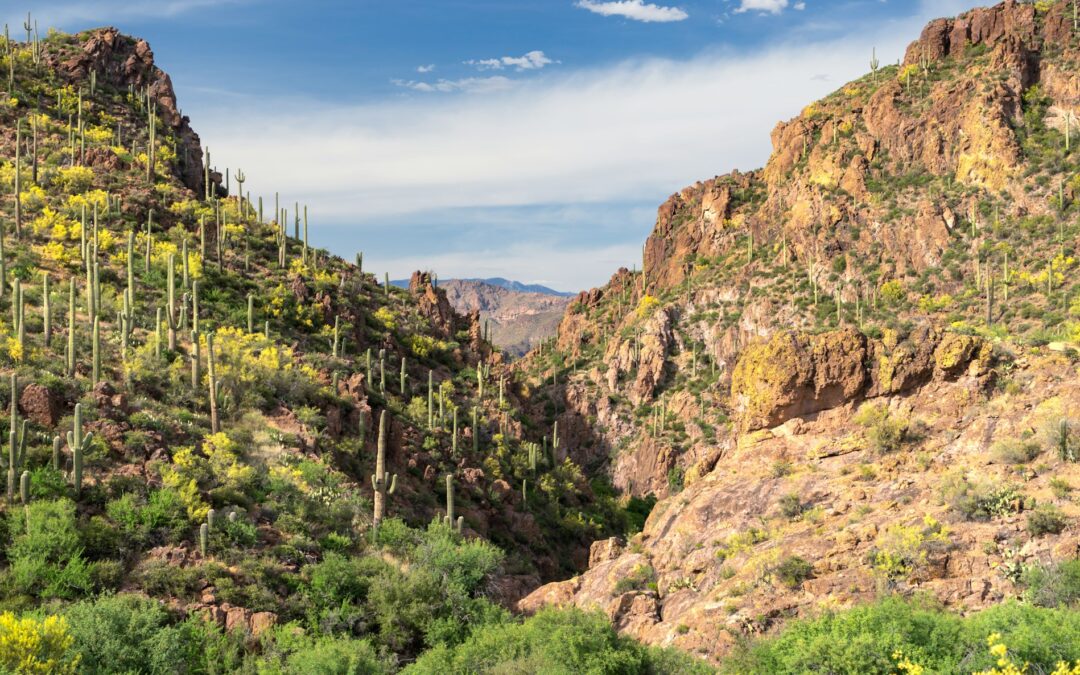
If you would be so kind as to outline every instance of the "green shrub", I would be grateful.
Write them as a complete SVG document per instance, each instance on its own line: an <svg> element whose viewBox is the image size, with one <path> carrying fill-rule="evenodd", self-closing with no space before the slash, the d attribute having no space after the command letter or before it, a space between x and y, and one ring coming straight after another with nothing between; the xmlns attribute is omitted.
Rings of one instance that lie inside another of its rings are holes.
<svg viewBox="0 0 1080 675"><path fill-rule="evenodd" d="M1024 568L1022 579L1024 589L1024 598L1033 604L1043 607L1075 607L1080 605L1080 558L1053 565L1035 565Z"/></svg>
<svg viewBox="0 0 1080 675"><path fill-rule="evenodd" d="M8 575L9 583L19 592L49 598L74 598L93 591L92 565L82 557L82 546L75 519L75 506L69 499L33 502L28 507L13 509L9 512L8 525L12 540L7 553L11 565Z"/></svg>
<svg viewBox="0 0 1080 675"><path fill-rule="evenodd" d="M426 653L402 672L408 675L464 675L469 673L622 674L678 673L688 675L710 673L712 669L688 656L669 650L648 649L629 638L618 635L604 616L598 613L587 614L578 610L546 609L521 623L509 622L489 626L476 631L468 640L454 648L436 648Z"/></svg>
<svg viewBox="0 0 1080 675"><path fill-rule="evenodd" d="M1040 445L1032 441L1014 440L996 442L991 449L991 453L997 461L1008 464L1025 464L1036 458L1042 451Z"/></svg>
<svg viewBox="0 0 1080 675"><path fill-rule="evenodd" d="M1027 524L1027 530L1033 537L1039 537L1048 534L1059 534L1064 530L1068 523L1067 517L1056 507L1048 504L1044 504L1028 515Z"/></svg>
<svg viewBox="0 0 1080 675"><path fill-rule="evenodd" d="M776 579L785 586L792 589L797 588L806 580L812 578L813 574L813 564L798 556L789 556L784 559L771 570Z"/></svg>
<svg viewBox="0 0 1080 675"><path fill-rule="evenodd" d="M1051 672L1059 661L1072 661L1080 657L1080 642L1074 638L1080 631L1080 612L1046 609L1009 601L963 619L921 599L911 601L889 597L875 603L790 623L774 638L763 639L740 647L723 665L722 672L756 675L791 675L808 673L889 674L897 672L894 654L899 653L928 672L943 673L965 673L991 669L996 659L986 649L987 636L999 632L1015 661L1030 663L1030 672Z"/></svg>
<svg viewBox="0 0 1080 675"><path fill-rule="evenodd" d="M908 438L910 423L907 419L892 414L886 404L868 404L863 405L855 416L854 421L866 429L866 436L871 448L880 453L892 452L898 450Z"/></svg>
<svg viewBox="0 0 1080 675"><path fill-rule="evenodd" d="M952 510L968 521L983 521L1020 511L1023 507L1023 496L1015 486L990 482L974 483L963 477L953 477L943 482L942 497Z"/></svg>
<svg viewBox="0 0 1080 675"><path fill-rule="evenodd" d="M780 503L780 509L783 516L790 520L794 520L801 516L804 510L804 506L798 493L789 493L781 498Z"/></svg>

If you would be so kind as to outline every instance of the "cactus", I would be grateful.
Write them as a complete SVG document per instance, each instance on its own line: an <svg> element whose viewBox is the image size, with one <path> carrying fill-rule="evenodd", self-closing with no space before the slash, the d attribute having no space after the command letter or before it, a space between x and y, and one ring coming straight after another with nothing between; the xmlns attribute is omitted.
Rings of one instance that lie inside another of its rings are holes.
<svg viewBox="0 0 1080 675"><path fill-rule="evenodd" d="M191 366L191 386L193 391L197 391L201 383L201 348L198 330L191 330L191 350L190 354Z"/></svg>
<svg viewBox="0 0 1080 675"><path fill-rule="evenodd" d="M386 385L385 368L385 358L381 357L379 362L380 378L380 393L385 394Z"/></svg>
<svg viewBox="0 0 1080 675"><path fill-rule="evenodd" d="M537 463L538 449L535 443L528 443L528 458L530 470L535 475L537 468Z"/></svg>
<svg viewBox="0 0 1080 675"><path fill-rule="evenodd" d="M84 435L82 431L83 426L82 413L82 404L77 402L74 412L73 430L67 433L67 440L73 456L73 478L76 497L81 493L83 462L83 454L93 439L93 432L88 432Z"/></svg>
<svg viewBox="0 0 1080 675"><path fill-rule="evenodd" d="M49 275L47 271L42 273L43 321L43 337L45 349L48 349L51 342L53 329L52 322L52 313L50 293Z"/></svg>
<svg viewBox="0 0 1080 675"><path fill-rule="evenodd" d="M243 206L243 184L246 180L246 176L241 169L237 169L234 178L238 186L237 193L237 197L238 211L241 211L241 207Z"/></svg>
<svg viewBox="0 0 1080 675"><path fill-rule="evenodd" d="M25 338L25 307L24 296L19 279L16 279L14 284L13 303L13 325L15 329L19 351L20 359L26 359Z"/></svg>
<svg viewBox="0 0 1080 675"><path fill-rule="evenodd" d="M20 118L16 125L15 160L14 169L14 200L15 222L15 235L16 239L21 239L22 227L21 182L20 174L21 164L21 127L22 121ZM13 61L13 56L9 57Z"/></svg>
<svg viewBox="0 0 1080 675"><path fill-rule="evenodd" d="M63 440L61 436L58 435L53 437L52 446L52 457L51 466L56 471L60 471L62 446Z"/></svg>
<svg viewBox="0 0 1080 675"><path fill-rule="evenodd" d="M446 486L446 514L443 521L447 526L453 529L460 534L463 528L463 516L458 516L455 521L453 475L448 473L445 478Z"/></svg>
<svg viewBox="0 0 1080 675"><path fill-rule="evenodd" d="M100 332L100 318L95 316L92 331L92 385L95 386L101 381L101 355Z"/></svg>
<svg viewBox="0 0 1080 675"><path fill-rule="evenodd" d="M332 355L335 359L339 357L340 343L340 316L335 316L334 323L332 343Z"/></svg>
<svg viewBox="0 0 1080 675"><path fill-rule="evenodd" d="M30 501L30 475L29 471L23 471L20 477L20 495L21 503L25 506L29 505Z"/></svg>
<svg viewBox="0 0 1080 675"><path fill-rule="evenodd" d="M197 280L193 280L191 288L191 302L192 328L195 332L199 332L199 318L200 314L199 309L199 296L200 282Z"/></svg>
<svg viewBox="0 0 1080 675"><path fill-rule="evenodd" d="M374 493L373 522L373 529L377 529L383 518L387 497L393 494L396 489L397 474L392 475L385 470L385 457L387 432L386 425L386 410L380 412L376 465L375 473L370 477Z"/></svg>
<svg viewBox="0 0 1080 675"><path fill-rule="evenodd" d="M390 298L390 282L388 273L384 273L385 275L384 279L385 295L387 300L391 299Z"/></svg>
<svg viewBox="0 0 1080 675"><path fill-rule="evenodd" d="M560 442L558 431L558 421L556 420L553 425L552 440L552 456L554 459L557 455L557 453Z"/></svg>
<svg viewBox="0 0 1080 675"><path fill-rule="evenodd" d="M254 333L254 295L249 293L247 297L247 331L250 335Z"/></svg>
<svg viewBox="0 0 1080 675"><path fill-rule="evenodd" d="M24 420L21 429L21 440L19 435L20 427L18 417L18 388L17 375L12 373L10 379L10 388L11 400L9 421L10 419L7 492L9 502L14 499L16 478L25 458L26 424Z"/></svg>
<svg viewBox="0 0 1080 675"><path fill-rule="evenodd" d="M522 479L522 499L523 505L527 506L528 502L527 483L527 479Z"/></svg>
<svg viewBox="0 0 1080 675"><path fill-rule="evenodd" d="M167 260L167 302L165 315L168 332L168 351L176 351L176 337L177 331L184 321L182 316L186 311L186 302L182 303L183 306L178 307L176 301L175 266L175 254L169 254Z"/></svg>
<svg viewBox="0 0 1080 675"><path fill-rule="evenodd" d="M76 294L75 279L73 275L70 280L67 337L66 364L68 377L74 377L75 373L76 360L75 347L75 302Z"/></svg>
<svg viewBox="0 0 1080 675"><path fill-rule="evenodd" d="M213 338L213 334L211 333L206 336L207 345L208 377L209 396L211 420L211 433L218 433L220 429L218 415L218 390L215 366Z"/></svg>
<svg viewBox="0 0 1080 675"><path fill-rule="evenodd" d="M455 405L453 409L452 420L452 456L456 457L458 448L458 409Z"/></svg>
<svg viewBox="0 0 1080 675"><path fill-rule="evenodd" d="M477 453L479 449L479 436L478 415L478 411L477 407L473 407L472 412L472 425L471 429L472 433L472 448L474 453Z"/></svg>
<svg viewBox="0 0 1080 675"><path fill-rule="evenodd" d="M400 377L400 389L399 389L403 401L407 399L407 374L406 367L407 359L403 356L401 360Z"/></svg>
<svg viewBox="0 0 1080 675"><path fill-rule="evenodd" d="M200 525L199 536L200 552L203 558L207 557L209 534L209 525L205 522Z"/></svg>
<svg viewBox="0 0 1080 675"><path fill-rule="evenodd" d="M372 374L372 353L370 347L366 351L366 377L365 381L370 389L371 388Z"/></svg>
<svg viewBox="0 0 1080 675"><path fill-rule="evenodd" d="M355 259L355 263L359 274L362 276L363 272L363 252L358 252Z"/></svg>
<svg viewBox="0 0 1080 675"><path fill-rule="evenodd" d="M427 426L429 431L433 429L434 404L433 372L434 371L429 369L427 406L427 418L428 416Z"/></svg>
<svg viewBox="0 0 1080 675"><path fill-rule="evenodd" d="M207 518L206 523L209 531L214 529L216 513L216 509L210 508L207 513Z"/></svg>

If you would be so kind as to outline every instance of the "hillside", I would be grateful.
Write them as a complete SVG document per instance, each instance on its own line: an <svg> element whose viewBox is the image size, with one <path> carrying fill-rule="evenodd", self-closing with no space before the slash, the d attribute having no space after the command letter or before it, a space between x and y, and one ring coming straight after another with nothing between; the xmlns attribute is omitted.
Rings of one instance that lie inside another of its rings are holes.
<svg viewBox="0 0 1080 675"><path fill-rule="evenodd" d="M526 291L478 280L453 280L439 281L439 287L444 291L452 307L461 314L479 312L479 320L488 332L488 338L492 343L512 356L520 356L526 353L534 346L554 335L570 299L550 292ZM523 288L527 286L513 282L509 282Z"/></svg>
<svg viewBox="0 0 1080 675"><path fill-rule="evenodd" d="M475 317L457 314L427 274L415 273L407 290L383 286L366 269L306 244L319 212L280 195L251 197L244 168L219 170L180 110L169 76L156 65L149 44L111 28L42 37L28 28L27 42L3 42L4 97L0 98L0 223L0 299L10 320L0 322L6 417L12 433L2 459L8 485L0 531L0 670L33 642L19 642L18 634L68 624L86 672L152 669L156 672L304 672L305 658L354 658L371 672L395 672L430 647L459 644L477 616L507 622L506 606L545 579L565 577L584 566L591 540L630 529L641 517L624 509L601 482L597 492L575 464L552 459L559 440L521 415L517 389ZM118 642L100 641L94 622L115 622Z"/></svg>
<svg viewBox="0 0 1080 675"><path fill-rule="evenodd" d="M536 390L531 414L564 428L567 457L633 495L661 497L639 536L594 543L588 573L538 590L520 604L529 611L546 604L602 608L622 631L652 644L675 645L719 660L752 635L775 632L790 619L869 601L885 591L929 597L959 612L983 608L1028 592L1027 572L1069 562L1078 552L1077 388L1078 322L1076 134L1078 35L1071 2L1007 3L930 23L897 66L872 65L871 71L774 128L772 154L765 168L713 178L688 187L665 201L643 250L642 271L619 270L607 285L579 295L564 315L557 335L515 366Z"/></svg>

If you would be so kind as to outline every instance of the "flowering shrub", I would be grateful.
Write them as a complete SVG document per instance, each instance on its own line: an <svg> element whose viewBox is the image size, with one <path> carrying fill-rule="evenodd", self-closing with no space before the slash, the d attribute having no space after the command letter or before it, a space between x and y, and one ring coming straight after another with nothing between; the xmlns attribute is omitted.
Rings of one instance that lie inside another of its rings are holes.
<svg viewBox="0 0 1080 675"><path fill-rule="evenodd" d="M63 617L49 616L41 620L29 617L19 618L8 611L0 616L0 669L5 672L35 674L64 674L77 672L79 657L71 651L74 640L68 631L68 624Z"/></svg>
<svg viewBox="0 0 1080 675"><path fill-rule="evenodd" d="M82 193L89 189L92 183L95 174L91 168L83 166L73 166L71 167L61 168L58 173L58 182L61 187L67 191L73 193Z"/></svg>

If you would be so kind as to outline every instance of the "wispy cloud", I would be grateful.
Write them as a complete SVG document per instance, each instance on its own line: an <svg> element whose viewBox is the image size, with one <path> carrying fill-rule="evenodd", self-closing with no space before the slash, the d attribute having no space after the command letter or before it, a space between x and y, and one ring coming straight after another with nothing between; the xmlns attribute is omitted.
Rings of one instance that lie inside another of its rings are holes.
<svg viewBox="0 0 1080 675"><path fill-rule="evenodd" d="M416 71L421 74L427 74L433 72L436 68L435 64L429 64L425 65L417 66Z"/></svg>
<svg viewBox="0 0 1080 675"><path fill-rule="evenodd" d="M575 5L594 13L605 16L618 16L642 22L675 22L682 21L688 18L689 14L681 8L661 6L651 3L647 4L642 0L616 0L608 1L586 0L579 0Z"/></svg>
<svg viewBox="0 0 1080 675"><path fill-rule="evenodd" d="M535 50L529 52L522 56L518 57L505 56L498 58L465 61L464 63L482 70L502 70L508 68L514 68L519 71L532 70L538 70L557 62L550 59L543 51Z"/></svg>
<svg viewBox="0 0 1080 675"><path fill-rule="evenodd" d="M396 79L391 81L394 85L420 92L429 93L453 93L457 92L470 93L488 93L505 90L513 86L513 80L502 76L494 76L490 77L478 78L474 77L450 80L446 79L440 79L434 82Z"/></svg>
<svg viewBox="0 0 1080 675"><path fill-rule="evenodd" d="M734 11L737 13L752 11L771 14L779 14L789 6L789 0L741 0L741 5ZM793 6L794 10L801 10L805 9L805 2L795 2Z"/></svg>

